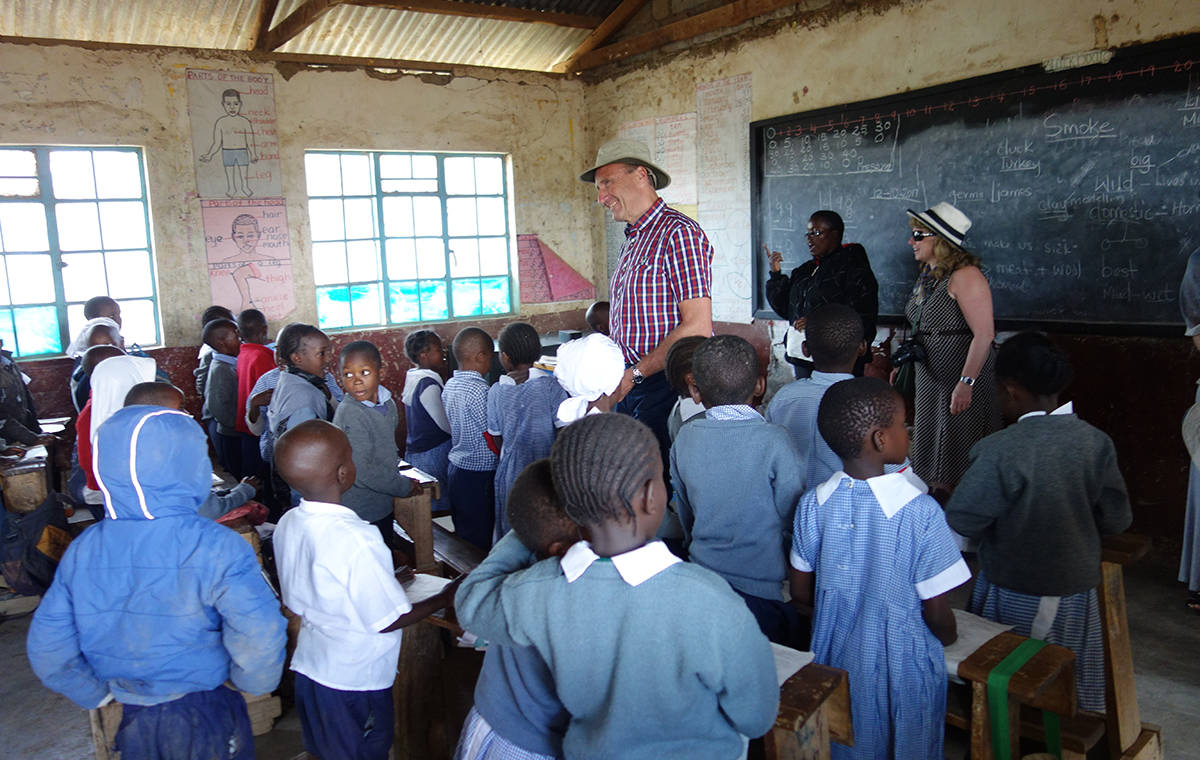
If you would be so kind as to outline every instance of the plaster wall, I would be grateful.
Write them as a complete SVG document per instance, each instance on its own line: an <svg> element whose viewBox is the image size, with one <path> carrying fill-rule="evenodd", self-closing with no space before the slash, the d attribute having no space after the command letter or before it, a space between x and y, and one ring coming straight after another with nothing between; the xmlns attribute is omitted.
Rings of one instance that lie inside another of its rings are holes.
<svg viewBox="0 0 1200 760"><path fill-rule="evenodd" d="M511 156L515 233L536 233L584 276L592 277L595 245L589 192L576 178L586 153L578 132L584 108L583 83L525 72L496 72L495 77L369 74L361 68L340 70L265 63L236 55L169 50L87 49L65 45L0 44L0 142L11 144L132 145L143 147L149 188L160 307L165 346L197 344L199 314L211 302L189 131L185 74L188 67L273 73L284 194L287 205L297 309L287 321L316 322L303 158L306 148L326 148L505 152ZM523 315L554 312L581 304L537 304L520 309Z"/></svg>

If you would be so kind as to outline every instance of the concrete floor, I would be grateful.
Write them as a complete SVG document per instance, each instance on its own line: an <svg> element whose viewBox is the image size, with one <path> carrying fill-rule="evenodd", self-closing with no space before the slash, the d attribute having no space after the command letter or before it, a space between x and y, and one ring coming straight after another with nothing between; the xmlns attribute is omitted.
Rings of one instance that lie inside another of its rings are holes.
<svg viewBox="0 0 1200 760"><path fill-rule="evenodd" d="M1200 758L1200 617L1185 609L1183 587L1174 580L1177 553L1163 553L1151 556L1125 573L1126 593L1142 720L1161 725L1166 758L1173 760ZM33 674L24 653L29 616L0 620L0 703L6 707L0 714L0 757L18 760L88 760L94 757L86 713L67 700L43 687ZM255 740L259 760L292 760L303 755L299 723L293 710L284 714L270 733ZM948 744L947 755L957 760L964 755L960 749Z"/></svg>

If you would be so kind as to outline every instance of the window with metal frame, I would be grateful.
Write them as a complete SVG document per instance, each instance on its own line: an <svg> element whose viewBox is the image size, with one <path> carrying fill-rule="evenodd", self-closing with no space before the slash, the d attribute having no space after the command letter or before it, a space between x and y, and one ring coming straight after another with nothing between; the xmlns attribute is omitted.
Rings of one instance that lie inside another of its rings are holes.
<svg viewBox="0 0 1200 760"><path fill-rule="evenodd" d="M504 155L400 152L312 151L305 154L313 264L319 324L324 330L436 321L512 313L514 307L507 169Z"/></svg>
<svg viewBox="0 0 1200 760"><path fill-rule="evenodd" d="M61 354L85 321L83 303L94 296L109 295L120 303L126 344L159 345L161 341L144 163L140 148L123 147L4 146L0 148L0 320L0 332L5 348L22 357Z"/></svg>

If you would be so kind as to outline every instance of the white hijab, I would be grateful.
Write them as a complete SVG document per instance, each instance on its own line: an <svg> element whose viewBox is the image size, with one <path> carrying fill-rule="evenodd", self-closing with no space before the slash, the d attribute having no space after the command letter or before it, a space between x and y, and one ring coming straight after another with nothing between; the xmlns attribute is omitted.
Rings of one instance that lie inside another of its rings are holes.
<svg viewBox="0 0 1200 760"><path fill-rule="evenodd" d="M608 337L599 333L594 333L561 345L558 349L554 375L570 397L561 403L556 414L555 427L564 427L586 415L589 403L615 391L619 385L625 372L625 362L620 348Z"/></svg>
<svg viewBox="0 0 1200 760"><path fill-rule="evenodd" d="M94 443L99 427L118 410L123 407L125 397L133 386L143 382L155 381L156 363L153 358L130 356L114 356L97 364L91 375L91 392L92 414L90 430L90 436Z"/></svg>
<svg viewBox="0 0 1200 760"><path fill-rule="evenodd" d="M88 343L93 332L99 327L109 327L115 332L118 348L122 341L120 334L120 326L112 319L105 317L98 317L87 321L83 327L69 345L66 352L68 356L74 359L80 357L89 347Z"/></svg>

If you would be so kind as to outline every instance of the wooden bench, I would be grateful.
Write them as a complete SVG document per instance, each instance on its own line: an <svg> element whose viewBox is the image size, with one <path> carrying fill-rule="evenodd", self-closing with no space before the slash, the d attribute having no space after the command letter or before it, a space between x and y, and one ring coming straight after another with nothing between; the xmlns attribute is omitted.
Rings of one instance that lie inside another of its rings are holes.
<svg viewBox="0 0 1200 760"><path fill-rule="evenodd" d="M848 674L843 670L811 662L789 678L781 686L779 710L774 727L763 738L765 760L826 760L831 757L831 740L853 747L853 729L851 716Z"/></svg>

